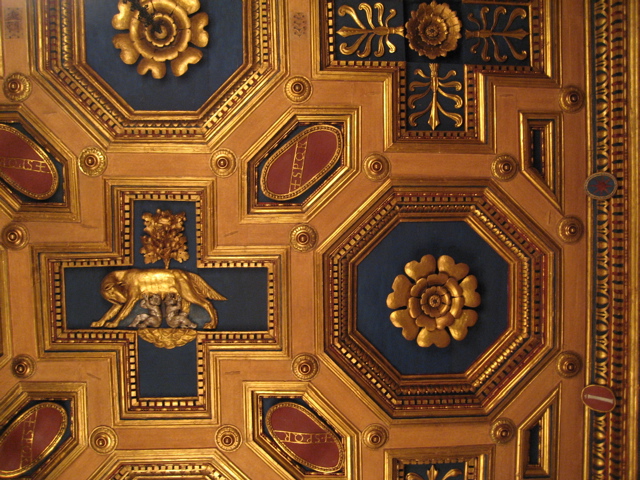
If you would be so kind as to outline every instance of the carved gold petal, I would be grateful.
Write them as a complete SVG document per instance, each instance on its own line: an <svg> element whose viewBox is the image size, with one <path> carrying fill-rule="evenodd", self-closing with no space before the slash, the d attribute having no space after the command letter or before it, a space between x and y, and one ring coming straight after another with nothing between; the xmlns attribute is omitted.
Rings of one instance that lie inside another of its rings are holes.
<svg viewBox="0 0 640 480"><path fill-rule="evenodd" d="M508 418L504 417L496 420L492 425L490 431L490 435L493 441L498 444L505 444L512 440L516 432L516 426L512 420Z"/></svg>
<svg viewBox="0 0 640 480"><path fill-rule="evenodd" d="M14 375L18 378L22 379L26 379L30 377L35 373L36 367L36 362L34 358L26 354L22 354L13 358L12 363L12 370Z"/></svg>
<svg viewBox="0 0 640 480"><path fill-rule="evenodd" d="M232 425L223 425L216 431L215 440L217 447L223 451L230 452L237 450L240 446L242 442L241 432L238 428Z"/></svg>
<svg viewBox="0 0 640 480"><path fill-rule="evenodd" d="M1 238L2 244L7 248L17 250L24 248L29 241L29 233L24 225L17 223L11 223L3 228Z"/></svg>
<svg viewBox="0 0 640 480"><path fill-rule="evenodd" d="M563 111L569 113L573 113L577 112L583 108L585 101L585 93L579 88L575 86L567 86L561 90L559 102L561 107Z"/></svg>
<svg viewBox="0 0 640 480"><path fill-rule="evenodd" d="M559 375L566 378L570 378L575 376L581 371L582 367L582 361L580 356L578 353L570 351L566 351L561 353L558 357L556 361L556 367Z"/></svg>
<svg viewBox="0 0 640 480"><path fill-rule="evenodd" d="M93 450L101 454L108 454L116 449L118 442L118 437L116 432L111 427L105 426L97 426L92 432L90 438L90 444Z"/></svg>
<svg viewBox="0 0 640 480"><path fill-rule="evenodd" d="M285 94L290 101L296 103L301 103L309 99L312 93L312 84L305 76L296 76L291 78L285 83L284 90Z"/></svg>
<svg viewBox="0 0 640 480"><path fill-rule="evenodd" d="M504 154L505 155L500 155L495 159L491 165L491 172L494 177L495 178L502 181L508 181L514 178L518 171L516 160L512 156Z"/></svg>
<svg viewBox="0 0 640 480"><path fill-rule="evenodd" d="M566 243L574 243L580 240L584 232L584 227L582 222L579 218L572 216L567 216L560 221L558 225L558 234L561 239Z"/></svg>
<svg viewBox="0 0 640 480"><path fill-rule="evenodd" d="M107 166L107 157L105 151L98 147L88 147L83 149L78 158L78 167L82 173L88 176L98 176L103 174Z"/></svg>
<svg viewBox="0 0 640 480"><path fill-rule="evenodd" d="M300 380L307 381L313 379L317 374L319 370L319 363L317 359L313 354L303 353L295 357L292 363L292 371Z"/></svg>
<svg viewBox="0 0 640 480"><path fill-rule="evenodd" d="M290 243L293 248L302 252L309 251L315 247L317 240L317 232L312 226L305 224L299 225L293 228L290 234Z"/></svg>
<svg viewBox="0 0 640 480"><path fill-rule="evenodd" d="M3 85L3 91L5 96L10 100L16 102L21 102L27 99L30 95L32 90L31 83L28 77L20 73L13 73L6 78Z"/></svg>
<svg viewBox="0 0 640 480"><path fill-rule="evenodd" d="M366 157L363 164L363 170L368 179L374 181L382 181L389 177L391 169L390 162L383 154L373 153Z"/></svg>
<svg viewBox="0 0 640 480"><path fill-rule="evenodd" d="M230 149L222 148L213 153L210 162L210 166L215 175L219 177L229 177L234 173L237 167L237 161L236 156Z"/></svg>
<svg viewBox="0 0 640 480"><path fill-rule="evenodd" d="M389 433L387 428L382 425L378 424L373 424L366 427L362 435L362 439L365 446L371 449L377 449L385 445L389 437Z"/></svg>

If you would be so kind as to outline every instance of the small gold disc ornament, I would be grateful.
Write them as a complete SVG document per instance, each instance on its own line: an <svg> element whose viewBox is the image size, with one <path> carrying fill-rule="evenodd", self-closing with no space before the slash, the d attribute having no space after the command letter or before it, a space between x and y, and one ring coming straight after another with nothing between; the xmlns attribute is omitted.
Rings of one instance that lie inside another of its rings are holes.
<svg viewBox="0 0 640 480"><path fill-rule="evenodd" d="M558 225L558 234L562 240L566 243L574 243L580 240L584 232L584 228L582 223L580 219L576 217L571 216L567 216L560 221Z"/></svg>
<svg viewBox="0 0 640 480"><path fill-rule="evenodd" d="M391 168L389 160L384 155L375 153L366 157L363 164L364 172L368 179L374 181L380 181L389 177Z"/></svg>
<svg viewBox="0 0 640 480"><path fill-rule="evenodd" d="M363 442L365 446L371 449L377 449L383 446L387 442L389 435L388 430L382 425L376 424L372 424L365 428L363 432Z"/></svg>
<svg viewBox="0 0 640 480"><path fill-rule="evenodd" d="M311 82L305 76L296 76L289 79L286 83L284 89L285 94L290 101L297 103L301 103L307 100L311 96L312 90Z"/></svg>
<svg viewBox="0 0 640 480"><path fill-rule="evenodd" d="M237 162L235 154L230 149L222 148L213 153L210 162L210 166L215 175L219 177L228 177L234 173L237 166Z"/></svg>
<svg viewBox="0 0 640 480"><path fill-rule="evenodd" d="M493 441L497 444L505 444L512 440L514 436L516 431L516 427L514 423L511 419L507 418L499 418L491 425L490 435Z"/></svg>
<svg viewBox="0 0 640 480"><path fill-rule="evenodd" d="M21 102L27 99L30 95L32 90L31 83L27 76L20 73L15 73L8 76L4 81L3 88L4 95L10 100L16 102Z"/></svg>
<svg viewBox="0 0 640 480"><path fill-rule="evenodd" d="M105 152L101 149L97 147L88 147L83 149L78 158L78 167L82 173L88 176L98 176L103 174L107 166L107 157Z"/></svg>
<svg viewBox="0 0 640 480"><path fill-rule="evenodd" d="M518 170L517 164L515 159L512 156L504 154L506 155L499 155L493 162L491 166L491 172L494 177L495 178L502 181L508 181L514 178Z"/></svg>
<svg viewBox="0 0 640 480"><path fill-rule="evenodd" d="M223 425L216 431L215 441L218 448L222 450L227 452L231 452L237 450L240 446L242 441L241 436L239 429L232 425Z"/></svg>
<svg viewBox="0 0 640 480"><path fill-rule="evenodd" d="M292 363L292 372L301 380L308 381L312 379L317 375L319 368L319 364L317 358L311 354L303 353L295 357Z"/></svg>
<svg viewBox="0 0 640 480"><path fill-rule="evenodd" d="M581 371L582 367L582 362L581 358L577 353L569 351L565 351L560 354L557 359L556 363L556 367L559 375L566 378L570 378L575 376Z"/></svg>
<svg viewBox="0 0 640 480"><path fill-rule="evenodd" d="M299 225L293 228L290 234L290 243L293 248L302 252L308 251L314 248L317 240L317 233L315 229L309 225L303 224L304 225Z"/></svg>
<svg viewBox="0 0 640 480"><path fill-rule="evenodd" d="M118 437L115 431L111 427L105 426L97 426L92 432L90 438L90 444L94 451L101 454L107 454L112 452L117 447L118 441Z"/></svg>
<svg viewBox="0 0 640 480"><path fill-rule="evenodd" d="M579 88L575 86L567 86L561 90L559 102L562 110L568 113L574 113L580 110L584 105L585 99L585 95L583 91Z"/></svg>
<svg viewBox="0 0 640 480"><path fill-rule="evenodd" d="M30 377L35 373L36 367L36 362L31 356L24 354L17 356L13 358L12 362L12 366L13 374L18 378L22 379L26 379Z"/></svg>
<svg viewBox="0 0 640 480"><path fill-rule="evenodd" d="M24 225L17 223L11 223L3 228L1 238L2 244L7 248L14 250L18 250L24 248L28 243L29 239L29 235L28 231Z"/></svg>

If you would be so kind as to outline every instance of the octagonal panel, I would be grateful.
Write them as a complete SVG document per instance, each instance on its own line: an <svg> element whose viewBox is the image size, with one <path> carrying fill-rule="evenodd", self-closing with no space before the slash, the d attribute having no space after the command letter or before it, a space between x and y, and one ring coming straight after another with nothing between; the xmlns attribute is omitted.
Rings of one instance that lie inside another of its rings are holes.
<svg viewBox="0 0 640 480"><path fill-rule="evenodd" d="M44 81L44 85L55 93L61 92L73 105L72 110L89 119L97 129L109 139L131 139L147 136L158 140L207 141L224 121L257 94L264 95L271 89L264 85L280 72L280 24L278 18L278 7L273 0L230 1L221 3L168 0L161 2L141 2L141 8L146 8L151 24L145 25L142 13L130 11L130 5L107 2L60 0L42 0L39 13L43 20L38 31L41 48L36 69Z"/></svg>
<svg viewBox="0 0 640 480"><path fill-rule="evenodd" d="M522 221L523 216L494 185L480 187L393 187L377 200L364 214L347 225L329 240L323 254L325 289L325 350L349 377L356 381L392 417L412 417L489 414L511 390L518 381L555 349L556 311L552 298L559 250L543 232Z"/></svg>

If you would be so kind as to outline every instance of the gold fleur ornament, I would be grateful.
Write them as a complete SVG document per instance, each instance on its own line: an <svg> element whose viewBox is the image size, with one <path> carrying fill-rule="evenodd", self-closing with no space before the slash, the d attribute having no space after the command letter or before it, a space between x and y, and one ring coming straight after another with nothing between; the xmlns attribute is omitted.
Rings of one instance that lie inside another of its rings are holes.
<svg viewBox="0 0 640 480"><path fill-rule="evenodd" d="M446 56L448 52L456 49L458 41L461 37L461 23L456 14L446 3L440 4L433 1L429 4L423 3L415 10L411 12L411 17L406 24L406 36L410 47L421 55L433 60L440 56Z"/></svg>
<svg viewBox="0 0 640 480"><path fill-rule="evenodd" d="M391 313L390 320L396 327L401 328L403 336L408 340L417 340L418 346L427 347L433 345L442 348L449 346L452 337L459 341L465 338L469 327L475 325L478 316L476 311L469 309L480 305L480 295L476 292L477 280L474 275L468 275L469 267L461 262L457 264L450 256L444 255L439 257L437 261L433 255L424 255L420 262L414 261L407 263L404 270L406 275L397 275L392 286L393 292L387 296L387 306L395 311Z"/></svg>
<svg viewBox="0 0 640 480"><path fill-rule="evenodd" d="M121 0L118 5L119 11L112 19L112 26L118 30L129 30L129 32L116 34L113 39L114 46L121 51L119 55L125 64L135 64L141 55L143 57L136 70L141 75L151 72L153 78L160 79L166 75L166 61L170 61L172 73L176 76L181 76L187 72L189 64L199 63L203 55L199 49L189 45L189 43L201 48L207 46L209 39L208 33L203 29L209 24L209 16L203 12L195 14L200 8L200 2L196 0L143 0L141 4L153 18L149 26L139 20L138 15L128 4Z"/></svg>

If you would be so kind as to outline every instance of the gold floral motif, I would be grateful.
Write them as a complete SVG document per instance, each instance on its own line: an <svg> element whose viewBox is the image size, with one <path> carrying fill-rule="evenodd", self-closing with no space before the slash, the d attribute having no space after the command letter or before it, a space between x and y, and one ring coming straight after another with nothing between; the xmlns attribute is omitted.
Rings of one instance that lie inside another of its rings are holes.
<svg viewBox="0 0 640 480"><path fill-rule="evenodd" d="M439 4L433 1L429 4L421 3L417 10L411 12L411 17L406 24L406 35L410 47L421 55L433 60L440 56L446 56L448 52L456 49L458 41L461 37L461 23L455 12L450 9L448 4Z"/></svg>
<svg viewBox="0 0 640 480"><path fill-rule="evenodd" d="M439 116L439 111L454 121L456 127L460 127L463 122L463 116L454 112L447 112L442 106L439 100L440 95L454 102L454 108L458 109L462 107L463 101L459 95L445 92L444 89L452 88L458 91L462 90L462 84L457 81L444 82L457 72L451 69L443 78L439 77L439 65L431 62L430 67L430 75L428 76L420 69L415 69L415 74L427 80L426 82L416 81L410 83L409 90L413 91L419 88L427 88L421 93L417 93L410 96L408 100L408 105L410 109L414 109L417 101L423 98L431 92L432 96L431 101L427 107L423 110L413 113L409 117L409 123L412 127L417 125L416 120L428 111L430 112L428 123L434 131L440 123Z"/></svg>
<svg viewBox="0 0 640 480"><path fill-rule="evenodd" d="M150 15L152 19L149 25L145 25L124 1L120 0L118 5L119 11L112 19L112 26L118 30L129 30L129 32L116 34L113 39L114 46L121 50L120 57L125 64L135 64L141 55L143 57L136 70L141 75L151 72L153 78L160 79L166 75L166 61L170 61L172 73L176 76L180 76L186 73L188 66L199 62L203 55L200 49L189 46L190 42L200 48L207 46L209 39L208 34L204 29L209 23L208 15L203 12L190 16L200 9L200 2L196 0L149 0L140 2Z"/></svg>
<svg viewBox="0 0 640 480"><path fill-rule="evenodd" d="M469 327L475 325L478 317L477 312L464 307L476 307L480 305L480 295L476 292L477 280L475 276L469 274L469 267L462 263L456 264L452 258L446 255L440 256L437 261L433 255L425 255L419 262L415 261L409 262L405 267L406 275L397 275L392 286L393 292L388 295L387 306L395 311L391 313L390 320L396 327L401 328L403 336L410 341L416 339L419 346L428 347L434 344L441 348L449 346L452 337L457 340L465 339Z"/></svg>
<svg viewBox="0 0 640 480"><path fill-rule="evenodd" d="M385 52L385 43L390 53L394 53L397 49L389 39L390 34L403 35L404 31L404 26L393 27L389 27L389 22L396 14L396 9L390 9L387 18L383 20L384 10L384 5L379 2L375 2L374 7L377 11L378 27L373 24L373 11L370 5L365 3L361 3L358 8L364 11L369 28L360 21L354 8L347 5L342 5L338 10L339 16L349 15L359 27L343 27L337 32L340 36L345 37L359 35L359 37L350 47L346 43L342 43L339 48L341 53L345 55L350 55L357 52L357 56L362 58L370 55L371 51L371 45L374 37L379 36L378 43L378 47L374 55L380 58ZM362 45L365 40L367 40L360 52L356 50Z"/></svg>
<svg viewBox="0 0 640 480"><path fill-rule="evenodd" d="M463 475L462 471L458 469L450 469L440 480L446 480L452 477ZM439 472L435 467L435 465L432 465L427 473L427 480L436 480ZM423 477L418 474L411 472L406 475L405 480L424 480Z"/></svg>
<svg viewBox="0 0 640 480"><path fill-rule="evenodd" d="M140 251L144 256L144 260L146 264L155 262L162 260L166 269L168 269L171 259L174 259L181 263L189 258L186 243L187 239L183 234L186 215L184 212L176 214L158 209L155 214L145 213L142 215L145 225L144 231L148 234L142 237L143 246Z"/></svg>

